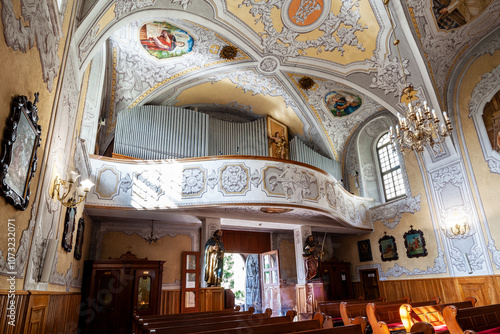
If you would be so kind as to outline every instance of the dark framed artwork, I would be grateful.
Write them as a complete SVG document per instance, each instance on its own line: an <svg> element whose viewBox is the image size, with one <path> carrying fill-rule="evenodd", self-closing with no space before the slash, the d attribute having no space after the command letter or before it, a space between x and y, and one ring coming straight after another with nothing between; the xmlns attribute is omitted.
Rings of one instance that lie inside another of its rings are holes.
<svg viewBox="0 0 500 334"><path fill-rule="evenodd" d="M81 217L78 222L77 232L75 244L74 257L78 260L82 259L81 258L83 245L84 235L85 222L83 217Z"/></svg>
<svg viewBox="0 0 500 334"><path fill-rule="evenodd" d="M11 110L11 114L8 120L4 133L0 166L0 194L6 197L7 202L13 205L20 210L25 210L28 206L30 194L30 184L37 167L37 149L40 145L41 139L41 128L37 123L38 119L36 103L38 100L38 93L36 93L34 102L32 103L28 100L26 96L18 96L13 99Z"/></svg>
<svg viewBox="0 0 500 334"><path fill-rule="evenodd" d="M423 234L422 230L414 230L412 225L410 225L410 230L407 232L403 236L407 254L408 257L411 258L415 257L416 258L425 256L429 255L427 253L425 240Z"/></svg>
<svg viewBox="0 0 500 334"><path fill-rule="evenodd" d="M368 261L372 261L372 254L371 250L370 241L371 240L368 239L364 240L358 241L358 248L359 258L360 262Z"/></svg>
<svg viewBox="0 0 500 334"><path fill-rule="evenodd" d="M73 235L75 223L76 211L77 213L76 207L72 208L67 207L65 218L64 231L62 241L62 247L69 253L72 249L72 245Z"/></svg>
<svg viewBox="0 0 500 334"><path fill-rule="evenodd" d="M388 236L385 231L384 233L384 237L380 238L379 241L379 248L381 253L381 257L382 261L388 261L397 260L398 258L397 247L395 242L395 238L392 236Z"/></svg>

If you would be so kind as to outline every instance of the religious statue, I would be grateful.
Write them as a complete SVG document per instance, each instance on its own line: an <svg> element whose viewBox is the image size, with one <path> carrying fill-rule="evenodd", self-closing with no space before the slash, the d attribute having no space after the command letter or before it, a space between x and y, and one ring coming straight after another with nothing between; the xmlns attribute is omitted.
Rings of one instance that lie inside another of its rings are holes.
<svg viewBox="0 0 500 334"><path fill-rule="evenodd" d="M222 280L223 266L224 255L225 249L221 239L222 233L221 229L215 231L213 235L207 242L205 246L205 281L207 282L207 286L212 287L220 286Z"/></svg>
<svg viewBox="0 0 500 334"><path fill-rule="evenodd" d="M322 250L319 248L319 244L315 241L313 234L307 237L303 251L304 251L303 256L305 261L306 273L306 280L310 280L317 276L318 269L319 265L319 261L323 254Z"/></svg>
<svg viewBox="0 0 500 334"><path fill-rule="evenodd" d="M275 135L270 137L271 140L273 140L276 146L276 151L274 157L278 158L285 159L287 146L287 141L283 133L280 137L279 132L276 132Z"/></svg>

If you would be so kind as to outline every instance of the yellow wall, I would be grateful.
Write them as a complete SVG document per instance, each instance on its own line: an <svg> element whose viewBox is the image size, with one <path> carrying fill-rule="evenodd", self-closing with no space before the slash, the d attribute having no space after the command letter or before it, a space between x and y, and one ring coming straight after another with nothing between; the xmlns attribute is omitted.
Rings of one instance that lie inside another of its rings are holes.
<svg viewBox="0 0 500 334"><path fill-rule="evenodd" d="M181 268L182 252L187 251L191 251L191 238L186 235L176 235L174 238L168 235L158 240L157 242L150 245L142 238L138 234L127 235L122 232L108 232L103 235L100 259L117 258L129 251L133 254L142 259L147 257L148 260L159 260L166 261L164 265L163 279L163 283L168 284L173 284L177 281L181 281Z"/></svg>
<svg viewBox="0 0 500 334"><path fill-rule="evenodd" d="M498 240L500 236L500 224L498 224L500 213L500 207L498 204L498 198L500 186L500 174L491 173L483 154L474 124L473 119L468 117L469 111L469 104L474 88L481 80L483 73L489 73L500 64L500 51L496 51L492 56L488 53L480 57L471 64L463 74L464 79L458 89L460 117L462 124L462 129L457 129L457 131L462 130L465 137L465 143L459 141L463 153L465 148L470 156L474 177L469 174L469 180L472 186L473 181L477 182L477 186L480 191L479 197L474 196L476 202L481 201L492 237L497 241L496 247L499 247ZM479 214L479 219L484 228L484 221ZM500 270L493 267L496 274L500 273ZM487 237L483 229L483 234Z"/></svg>

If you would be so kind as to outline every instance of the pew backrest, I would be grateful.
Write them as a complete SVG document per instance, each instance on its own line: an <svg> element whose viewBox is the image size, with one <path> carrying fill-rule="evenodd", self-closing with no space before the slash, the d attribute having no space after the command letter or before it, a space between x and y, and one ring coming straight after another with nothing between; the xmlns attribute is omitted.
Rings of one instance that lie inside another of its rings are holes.
<svg viewBox="0 0 500 334"><path fill-rule="evenodd" d="M344 302L340 304L340 312L342 320L345 325L350 325L351 323L349 319L352 319L359 316L367 317L366 309L368 304L383 305L390 305L397 304L398 306L404 303L409 303L410 299L407 297L401 300L385 302L365 303L361 303L351 304Z"/></svg>
<svg viewBox="0 0 500 334"><path fill-rule="evenodd" d="M455 305L458 309L463 308L474 307L475 303L475 298L469 296L465 301L453 303L432 305L420 306L416 307L409 304L403 304L400 308L400 317L406 331L409 332L414 324L418 322L425 322L430 323L434 327L436 332L447 330L443 316L443 311L446 306L451 305Z"/></svg>
<svg viewBox="0 0 500 334"><path fill-rule="evenodd" d="M256 314L244 319L240 319L229 321L223 321L208 323L204 323L194 322L189 325L183 325L177 326L176 324L170 323L164 324L160 323L144 324L143 333L147 333L151 329L168 331L171 334L177 334L194 333L206 331L240 327L248 327L267 324L277 324L275 323L283 324L292 322L289 316L273 317L268 317L262 314Z"/></svg>
<svg viewBox="0 0 500 334"><path fill-rule="evenodd" d="M495 329L500 329L500 303L491 305L459 309L453 305L446 306L443 311L443 316L447 327L450 334L464 334L465 331L476 332Z"/></svg>

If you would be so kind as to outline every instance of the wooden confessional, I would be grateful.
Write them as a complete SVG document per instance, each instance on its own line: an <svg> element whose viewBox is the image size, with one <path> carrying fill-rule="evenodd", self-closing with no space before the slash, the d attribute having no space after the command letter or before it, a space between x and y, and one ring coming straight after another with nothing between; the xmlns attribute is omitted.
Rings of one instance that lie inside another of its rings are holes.
<svg viewBox="0 0 500 334"><path fill-rule="evenodd" d="M133 314L142 315L152 315L159 314L161 293L163 267L164 261L149 261L145 259L140 259L128 252L117 259L85 261L79 327L82 333L121 334L131 333L131 323Z"/></svg>

